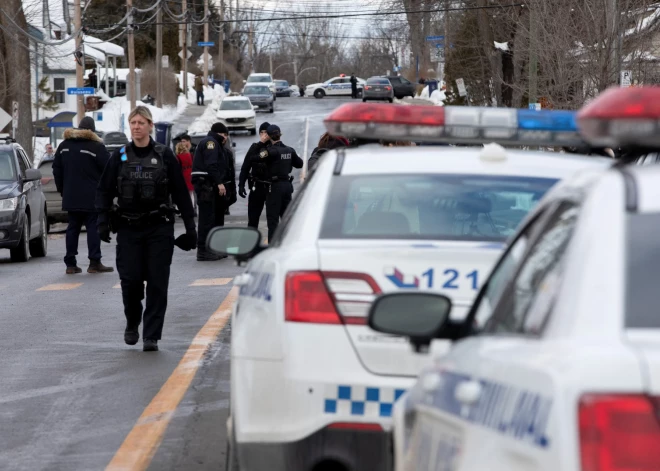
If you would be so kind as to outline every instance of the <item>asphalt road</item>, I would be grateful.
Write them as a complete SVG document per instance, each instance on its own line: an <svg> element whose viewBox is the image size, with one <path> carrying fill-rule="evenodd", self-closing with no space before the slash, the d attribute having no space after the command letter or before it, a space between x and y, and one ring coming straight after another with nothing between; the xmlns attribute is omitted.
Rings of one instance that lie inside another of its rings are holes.
<svg viewBox="0 0 660 471"><path fill-rule="evenodd" d="M48 257L21 264L10 264L8 250L0 251L0 415L0 470L95 470L99 469L164 470L223 470L225 458L225 423L228 412L229 386L229 346L232 279L243 270L231 261L196 263L193 252L175 251L170 283L168 310L159 352L147 353L123 343L124 318L117 273L91 275L84 272L87 267L85 237L81 237L79 261L83 274L64 275L64 233L50 234ZM280 125L284 142L303 154L306 118L309 118L309 153L323 131L322 117L345 100L323 99L279 98L275 114L258 114L258 120ZM240 225L247 223L247 201L239 198L226 223ZM254 137L235 136L238 169ZM103 245L104 263L115 267L115 241ZM175 234L184 232L180 221Z"/></svg>

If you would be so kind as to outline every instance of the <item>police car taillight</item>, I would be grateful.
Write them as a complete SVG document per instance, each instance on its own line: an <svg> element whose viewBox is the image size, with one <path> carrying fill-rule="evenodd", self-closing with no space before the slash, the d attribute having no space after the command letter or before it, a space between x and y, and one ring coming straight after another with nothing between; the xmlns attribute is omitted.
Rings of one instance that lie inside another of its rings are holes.
<svg viewBox="0 0 660 471"><path fill-rule="evenodd" d="M420 141L467 144L477 144L495 142L506 145L559 146L577 146L584 145L584 141L579 135L575 119L577 113L570 111L536 110L521 110L505 108L404 105L399 105L372 103L349 103L339 107L325 119L326 129L330 134L353 138Z"/></svg>
<svg viewBox="0 0 660 471"><path fill-rule="evenodd" d="M366 325L370 305L376 295L380 293L380 289L374 280L367 274L348 272L299 271L288 273L285 282L285 320L289 322L332 324Z"/></svg>
<svg viewBox="0 0 660 471"><path fill-rule="evenodd" d="M581 471L648 471L660 469L660 422L657 414L660 403L657 398L653 398L643 395L601 395L592 394L581 397L579 404L579 426L581 465Z"/></svg>
<svg viewBox="0 0 660 471"><path fill-rule="evenodd" d="M660 87L618 88L610 88L581 109L577 115L577 124L580 132L586 141L594 146L605 147L624 147L631 146L660 147Z"/></svg>

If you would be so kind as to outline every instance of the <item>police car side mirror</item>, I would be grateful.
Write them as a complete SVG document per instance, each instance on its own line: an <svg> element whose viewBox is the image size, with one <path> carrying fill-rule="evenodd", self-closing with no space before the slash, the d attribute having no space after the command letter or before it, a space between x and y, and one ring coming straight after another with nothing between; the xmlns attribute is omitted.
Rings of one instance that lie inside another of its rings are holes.
<svg viewBox="0 0 660 471"><path fill-rule="evenodd" d="M257 229L250 227L217 227L211 230L207 238L207 246L213 253L223 256L232 256L238 259L243 260L251 258L263 249L260 244L262 237L260 233Z"/></svg>
<svg viewBox="0 0 660 471"><path fill-rule="evenodd" d="M434 293L414 292L397 292L383 295L377 298L371 306L368 319L369 325L373 330L388 334L408 337L416 352L425 351L433 340L438 337L448 320L452 305L451 300L446 296Z"/></svg>

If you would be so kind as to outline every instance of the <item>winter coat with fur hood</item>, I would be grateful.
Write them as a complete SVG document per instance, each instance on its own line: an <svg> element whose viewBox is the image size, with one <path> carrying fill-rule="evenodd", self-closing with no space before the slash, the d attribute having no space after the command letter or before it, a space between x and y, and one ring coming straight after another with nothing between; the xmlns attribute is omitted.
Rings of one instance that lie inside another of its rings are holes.
<svg viewBox="0 0 660 471"><path fill-rule="evenodd" d="M64 141L59 145L55 154L53 165L53 175L58 192L62 195L62 209L66 211L78 211L91 212L96 210L94 205L98 183L105 167L110 157L102 140L95 132L85 129L77 129L69 128L64 133Z"/></svg>

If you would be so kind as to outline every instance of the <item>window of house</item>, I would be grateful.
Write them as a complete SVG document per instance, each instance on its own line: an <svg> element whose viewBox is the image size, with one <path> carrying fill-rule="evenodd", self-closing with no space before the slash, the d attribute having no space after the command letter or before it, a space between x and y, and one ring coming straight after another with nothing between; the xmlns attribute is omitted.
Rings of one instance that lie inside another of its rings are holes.
<svg viewBox="0 0 660 471"><path fill-rule="evenodd" d="M53 89L57 103L65 103L66 99L66 87L64 78L54 78L54 85Z"/></svg>

